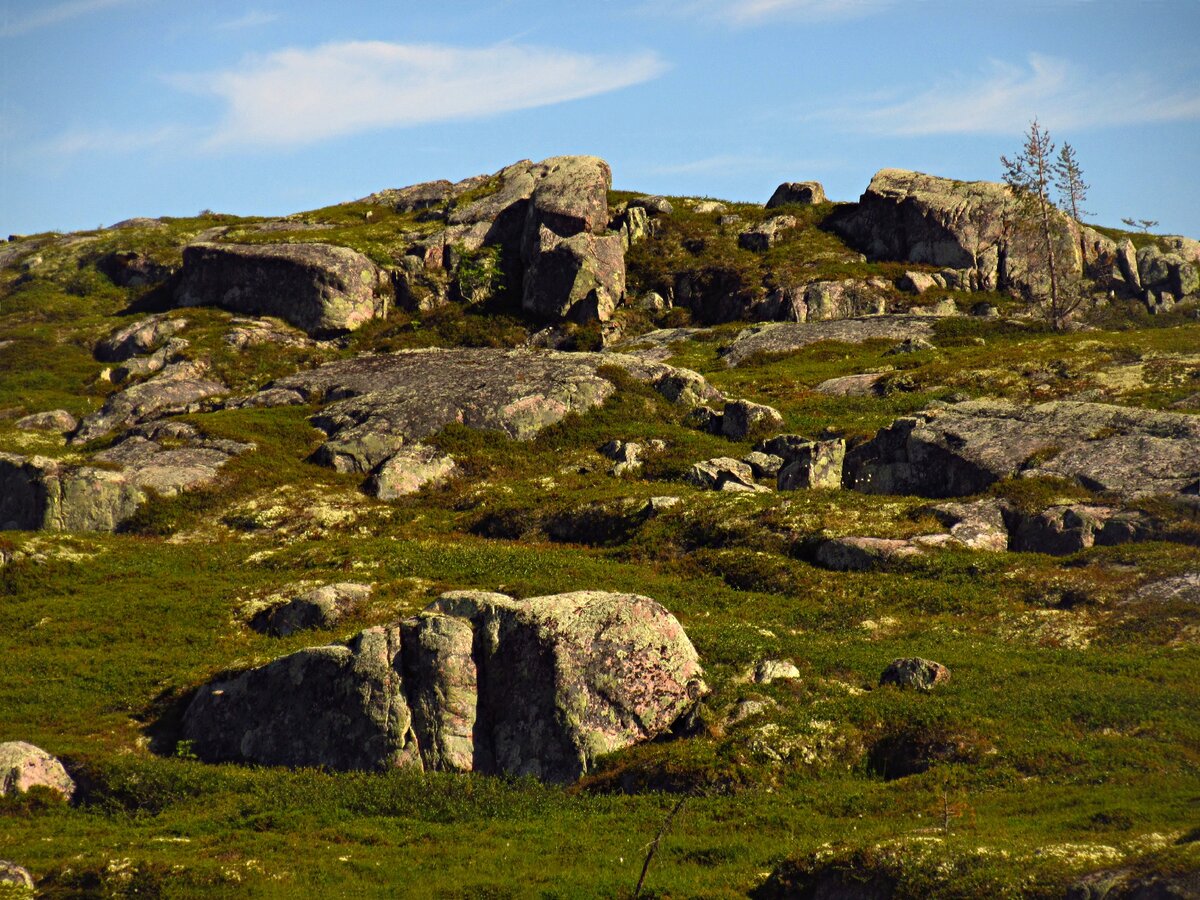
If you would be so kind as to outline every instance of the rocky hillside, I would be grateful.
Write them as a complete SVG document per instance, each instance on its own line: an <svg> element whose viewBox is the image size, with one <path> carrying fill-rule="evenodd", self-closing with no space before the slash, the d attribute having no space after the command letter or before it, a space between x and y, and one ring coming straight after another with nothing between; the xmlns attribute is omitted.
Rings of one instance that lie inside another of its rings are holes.
<svg viewBox="0 0 1200 900"><path fill-rule="evenodd" d="M594 157L560 157L463 180L425 183L282 218L135 219L92 232L14 236L0 246L0 884L48 896L199 895L630 896L644 873L643 896L1127 898L1200 896L1200 716L1200 243L1052 219L1052 242L1078 306L1065 322L1046 318L1040 245L1010 223L1007 188L884 168L855 203L831 203L817 182L784 182L764 205L613 191L610 166Z"/></svg>

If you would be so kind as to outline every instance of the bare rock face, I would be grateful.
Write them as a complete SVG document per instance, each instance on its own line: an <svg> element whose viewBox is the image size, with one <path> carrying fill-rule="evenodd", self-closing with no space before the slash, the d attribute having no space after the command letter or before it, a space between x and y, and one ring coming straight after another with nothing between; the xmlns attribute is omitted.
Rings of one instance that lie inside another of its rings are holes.
<svg viewBox="0 0 1200 900"><path fill-rule="evenodd" d="M832 217L831 226L849 243L873 258L976 270L982 278L981 288L994 288L1003 283L1040 285L1042 279L1034 237L1006 236L1003 230L1003 211L1012 198L1005 185L989 182L962 182L899 169L883 169L876 174L857 205ZM1073 273L1083 272L1078 227L1056 209L1052 218L1053 238L1061 272Z"/></svg>
<svg viewBox="0 0 1200 900"><path fill-rule="evenodd" d="M572 412L584 412L604 402L617 388L597 371L603 366L614 366L651 385L674 402L688 404L720 395L697 373L620 354L484 349L408 351L343 360L275 381L261 403L292 402L297 395L305 402L328 403L312 421L330 437L317 456L340 471L372 473L402 447L421 441L452 422L476 429L501 431L518 440L527 440ZM253 405L254 397L242 402Z"/></svg>
<svg viewBox="0 0 1200 900"><path fill-rule="evenodd" d="M135 356L150 353L187 326L186 320L159 315L144 318L114 332L97 343L94 353L98 360L106 362L123 362Z"/></svg>
<svg viewBox="0 0 1200 900"><path fill-rule="evenodd" d="M1054 476L1074 480L1086 487L1128 497L1161 494L1196 494L1200 480L1200 420L1193 416L1091 403L1059 401L1027 406L998 401L970 401L900 419L846 456L847 485L867 493L905 493L936 497L962 496L981 492L994 482L1010 477Z"/></svg>
<svg viewBox="0 0 1200 900"><path fill-rule="evenodd" d="M887 315L831 321L806 321L802 323L774 323L747 329L739 334L723 356L728 366L738 366L759 354L779 354L795 352L820 341L838 341L848 343L862 343L869 340L888 340L898 342L914 338L925 339L932 336L932 325L927 317Z"/></svg>
<svg viewBox="0 0 1200 900"><path fill-rule="evenodd" d="M328 335L352 330L385 311L385 299L379 295L380 272L373 262L352 249L321 244L238 244L196 243L184 248L180 283L175 293L179 306L219 306L235 313L276 316L312 335Z"/></svg>
<svg viewBox="0 0 1200 900"><path fill-rule="evenodd" d="M933 506L929 511L947 528L952 539L968 549L995 552L1003 552L1009 548L1009 535L1006 518L1011 512L1007 505L997 500L985 499L969 503L944 503Z"/></svg>
<svg viewBox="0 0 1200 900"><path fill-rule="evenodd" d="M38 456L29 458L0 452L0 530L114 531L134 516L150 489L162 496L169 496L213 482L222 466L235 456L253 449L252 445L230 441L205 439L190 425L160 422L132 429L121 441L92 458L107 467L64 463ZM162 439L169 438L174 446L164 446Z"/></svg>
<svg viewBox="0 0 1200 900"><path fill-rule="evenodd" d="M0 796L8 796L26 792L35 787L42 787L54 791L69 801L74 795L76 787L59 760L34 745L20 741L0 743Z"/></svg>
<svg viewBox="0 0 1200 900"><path fill-rule="evenodd" d="M302 593L281 606L266 610L255 617L250 624L255 630L280 637L286 637L303 630L332 628L348 615L357 611L369 598L372 590L370 585L346 582L327 585Z"/></svg>
<svg viewBox="0 0 1200 900"><path fill-rule="evenodd" d="M800 205L813 205L826 202L827 198L822 185L815 181L784 183L777 188L766 204L767 209L791 204Z"/></svg>
<svg viewBox="0 0 1200 900"><path fill-rule="evenodd" d="M755 483L752 467L747 463L728 457L719 457L694 464L685 477L688 482L704 489L731 492L764 492L766 488Z"/></svg>
<svg viewBox="0 0 1200 900"><path fill-rule="evenodd" d="M1068 555L1096 545L1107 546L1147 539L1149 530L1140 514L1134 511L1122 511L1110 507L1081 504L1052 506L1035 515L1009 514L1013 522L1009 547L1015 551L1038 552L1053 555Z"/></svg>
<svg viewBox="0 0 1200 900"><path fill-rule="evenodd" d="M846 449L844 440L837 439L802 443L790 448L777 477L778 490L821 489L836 489L842 487L843 467Z"/></svg>
<svg viewBox="0 0 1200 900"><path fill-rule="evenodd" d="M202 760L379 771L404 765L434 771L474 771L491 774L530 775L552 782L571 782L590 770L598 756L665 733L706 691L696 651L673 616L650 598L599 592L579 592L518 601L501 594L461 592L444 595L420 615L391 626L369 629L347 644L308 649L201 688L184 715L183 733Z"/></svg>
<svg viewBox="0 0 1200 900"><path fill-rule="evenodd" d="M70 444L81 445L105 436L119 428L127 428L163 417L197 410L199 402L226 393L226 386L205 376L205 366L195 362L178 362L164 367L156 376L108 396L101 410L82 419L77 429L70 439Z"/></svg>
<svg viewBox="0 0 1200 900"><path fill-rule="evenodd" d="M453 458L441 454L432 448L418 444L402 448L382 463L374 473L368 483L368 490L380 499L389 500L417 492L425 485L439 483L454 474L456 467Z"/></svg>

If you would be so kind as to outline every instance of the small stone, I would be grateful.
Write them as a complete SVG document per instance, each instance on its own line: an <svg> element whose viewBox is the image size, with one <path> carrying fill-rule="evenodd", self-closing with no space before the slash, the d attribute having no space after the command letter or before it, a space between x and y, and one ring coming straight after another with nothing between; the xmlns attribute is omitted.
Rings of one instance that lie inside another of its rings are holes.
<svg viewBox="0 0 1200 900"><path fill-rule="evenodd" d="M890 684L902 687L910 687L922 690L930 690L937 685L947 682L952 674L946 666L931 660L920 658L899 658L891 662L881 675L879 682L881 686Z"/></svg>
<svg viewBox="0 0 1200 900"><path fill-rule="evenodd" d="M743 400L737 400L725 403L721 421L721 433L732 440L743 440L755 432L767 428L783 425L783 416L772 407Z"/></svg>
<svg viewBox="0 0 1200 900"><path fill-rule="evenodd" d="M703 215L725 213L727 208L722 202L706 200L697 202L693 208L693 212Z"/></svg>
<svg viewBox="0 0 1200 900"><path fill-rule="evenodd" d="M732 726L752 717L768 711L777 705L772 701L763 699L744 699L737 702L727 717L727 724Z"/></svg>
<svg viewBox="0 0 1200 900"><path fill-rule="evenodd" d="M798 223L794 217L787 215L780 215L758 224L740 234L738 240L739 247L756 252L765 252L781 240L785 232L796 227Z"/></svg>
<svg viewBox="0 0 1200 900"><path fill-rule="evenodd" d="M74 797L76 786L59 760L38 747L22 741L0 743L0 796L10 796L26 792L35 787L44 787L59 794L68 801Z"/></svg>
<svg viewBox="0 0 1200 900"><path fill-rule="evenodd" d="M897 281L897 286L900 290L919 295L938 286L934 276L927 273L917 272L907 272Z"/></svg>
<svg viewBox="0 0 1200 900"><path fill-rule="evenodd" d="M777 680L795 680L801 677L800 671L792 662L785 660L768 659L759 662L754 670L753 681L760 684L768 684Z"/></svg>
<svg viewBox="0 0 1200 900"><path fill-rule="evenodd" d="M50 411L32 414L19 419L14 425L19 429L29 431L44 431L65 434L73 432L78 424L74 416L64 410L58 409Z"/></svg>
<svg viewBox="0 0 1200 900"><path fill-rule="evenodd" d="M256 616L250 624L254 630L278 637L286 637L303 630L328 629L336 626L342 619L358 610L370 597L372 590L370 585L351 583L334 583L301 594L282 606L265 611Z"/></svg>
<svg viewBox="0 0 1200 900"><path fill-rule="evenodd" d="M652 195L633 199L629 204L630 207L639 207L645 209L652 214L661 215L672 215L674 211L672 203L666 198L659 195Z"/></svg>
<svg viewBox="0 0 1200 900"><path fill-rule="evenodd" d="M780 470L785 463L784 457L758 451L753 451L742 458L743 462L750 466L756 478L769 479L777 478Z"/></svg>

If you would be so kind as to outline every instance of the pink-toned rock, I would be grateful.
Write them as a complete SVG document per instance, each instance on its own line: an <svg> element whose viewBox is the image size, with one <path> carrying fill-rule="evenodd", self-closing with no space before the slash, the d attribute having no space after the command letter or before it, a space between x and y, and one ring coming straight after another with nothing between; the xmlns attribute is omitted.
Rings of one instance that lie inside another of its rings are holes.
<svg viewBox="0 0 1200 900"><path fill-rule="evenodd" d="M35 787L43 787L58 793L69 801L74 795L76 786L59 760L38 747L22 741L0 743L0 796L8 796L26 792Z"/></svg>

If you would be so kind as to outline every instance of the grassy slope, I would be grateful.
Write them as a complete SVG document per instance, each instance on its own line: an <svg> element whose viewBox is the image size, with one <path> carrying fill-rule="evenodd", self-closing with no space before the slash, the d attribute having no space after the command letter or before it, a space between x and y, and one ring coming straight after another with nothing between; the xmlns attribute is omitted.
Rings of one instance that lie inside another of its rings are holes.
<svg viewBox="0 0 1200 900"><path fill-rule="evenodd" d="M829 574L796 557L802 541L820 534L914 534L933 528L919 500L819 493L746 498L703 495L677 480L692 460L750 449L689 430L653 393L629 384L605 408L550 429L529 445L452 428L437 439L461 461L469 477L390 505L363 498L356 481L305 462L317 439L303 409L249 410L192 417L209 434L257 441L260 450L230 464L219 487L150 506L129 535L0 535L27 557L0 569L0 739L27 739L67 758L82 771L90 801L72 809L35 797L0 802L0 855L22 861L58 896L109 890L188 897L233 888L252 896L381 892L468 897L617 895L632 891L647 843L676 799L651 787L697 789L656 859L648 885L660 896L743 896L783 856L850 853L898 840L909 879L934 878L938 896L1058 894L1069 875L1157 852L1162 866L1196 858L1195 844L1161 850L1194 825L1200 770L1195 609L1119 603L1142 579L1194 569L1195 546L1168 542L1092 550L1072 558L944 553L876 574ZM573 791L480 777L333 774L206 766L170 752L172 718L188 691L208 677L415 610L447 587L502 589L521 596L586 587L645 592L680 616L709 669L708 735L619 753L593 778ZM884 357L885 345L825 345L727 370L716 353L736 325L680 346L677 360L700 369L725 391L778 405L793 430L861 434L950 393L1046 399L1093 391L1112 401L1161 407L1196 392L1196 324L1136 328L1115 314L1102 331L1058 336L1030 327L951 322L940 325L936 351ZM0 323L0 409L87 411L108 389L88 351L139 295L107 286L93 271L43 250L54 269L5 293ZM402 316L358 334L349 348L221 350L228 315L188 309L188 338L230 384L245 390L286 369L355 350L488 339L487 318ZM352 579L378 585L371 608L336 632L277 641L243 627L252 605L300 582ZM685 504L601 547L553 543L540 530L546 515L583 504L665 494L681 496ZM868 752L881 739L914 732L956 740L962 761L889 782ZM896 655L938 658L955 672L950 685L929 697L873 688L879 672ZM665 438L669 448L637 478L612 479L594 449L610 438ZM810 389L825 378L894 366L884 398L830 399ZM741 675L761 658L794 659L803 678L759 687ZM770 699L778 705L734 727L723 716L740 699ZM478 537L480 522L499 513L523 535L521 541ZM29 452L29 438L0 420L0 448ZM947 803L954 809L949 836L933 826ZM42 437L42 450L63 452L58 440Z"/></svg>

